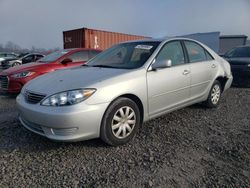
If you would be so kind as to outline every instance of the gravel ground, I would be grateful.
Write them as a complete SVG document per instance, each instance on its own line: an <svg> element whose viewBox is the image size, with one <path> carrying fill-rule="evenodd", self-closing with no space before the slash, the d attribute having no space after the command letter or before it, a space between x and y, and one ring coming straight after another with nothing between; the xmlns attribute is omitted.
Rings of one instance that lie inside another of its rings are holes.
<svg viewBox="0 0 250 188"><path fill-rule="evenodd" d="M166 115L146 123L141 127L135 139L129 144L119 147L109 147L102 143L99 139L75 143L60 143L51 141L28 131L18 123L14 97L0 96L0 187L126 187L250 187L250 88L232 88L225 93L218 109L207 109L198 104Z"/></svg>

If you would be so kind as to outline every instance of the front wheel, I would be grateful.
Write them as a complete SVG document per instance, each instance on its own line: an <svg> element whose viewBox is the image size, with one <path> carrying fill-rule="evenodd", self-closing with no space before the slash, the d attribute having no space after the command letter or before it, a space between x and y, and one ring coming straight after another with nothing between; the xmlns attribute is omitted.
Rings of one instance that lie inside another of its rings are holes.
<svg viewBox="0 0 250 188"><path fill-rule="evenodd" d="M216 80L213 84L209 93L209 95L206 101L205 100L205 105L210 108L216 108L219 104L221 96L222 91L221 87L222 89L220 82Z"/></svg>
<svg viewBox="0 0 250 188"><path fill-rule="evenodd" d="M110 145L116 146L128 143L135 135L135 134L139 127L140 121L140 114L139 109L136 103L133 101L127 98L119 98L113 102L108 108L104 115L102 122L100 136L103 141Z"/></svg>

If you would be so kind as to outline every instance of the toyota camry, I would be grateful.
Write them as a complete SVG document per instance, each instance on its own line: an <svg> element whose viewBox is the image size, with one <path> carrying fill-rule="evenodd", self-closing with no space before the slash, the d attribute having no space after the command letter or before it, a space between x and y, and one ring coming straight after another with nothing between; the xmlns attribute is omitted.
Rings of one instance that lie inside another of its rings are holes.
<svg viewBox="0 0 250 188"><path fill-rule="evenodd" d="M111 145L120 145L129 142L135 135L139 128L144 122L175 110L197 103L203 102L208 108L214 108L218 106L222 95L230 86L232 82L232 76L230 66L228 62L219 56L207 46L199 42L193 40L182 38L174 38L161 40L155 39L136 41L132 41L118 44L97 55L86 64L79 67L56 71L43 76L38 77L26 84L17 98L17 103L20 114L19 117L20 121L24 127L33 132L51 139L61 141L76 141L90 139L99 137L105 142Z"/></svg>

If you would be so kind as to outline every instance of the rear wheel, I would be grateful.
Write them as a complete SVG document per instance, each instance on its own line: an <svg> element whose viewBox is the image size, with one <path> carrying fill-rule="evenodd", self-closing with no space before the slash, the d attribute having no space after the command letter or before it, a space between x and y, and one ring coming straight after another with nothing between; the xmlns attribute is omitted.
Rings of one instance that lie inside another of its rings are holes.
<svg viewBox="0 0 250 188"><path fill-rule="evenodd" d="M205 102L206 106L210 108L214 108L218 106L220 101L222 91L221 87L222 88L220 83L217 79L213 84L209 93L209 95L207 101Z"/></svg>
<svg viewBox="0 0 250 188"><path fill-rule="evenodd" d="M101 134L101 139L108 144L111 145L115 146L124 144L129 142L135 135L135 134L139 127L140 121L140 114L139 109L135 102L127 98L119 98L111 104L108 108L104 115L102 122L100 136Z"/></svg>

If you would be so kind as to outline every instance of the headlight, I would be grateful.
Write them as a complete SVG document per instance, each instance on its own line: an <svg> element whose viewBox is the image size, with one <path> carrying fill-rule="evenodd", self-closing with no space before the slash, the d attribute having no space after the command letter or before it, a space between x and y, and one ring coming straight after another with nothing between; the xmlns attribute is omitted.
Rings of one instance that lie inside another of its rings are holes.
<svg viewBox="0 0 250 188"><path fill-rule="evenodd" d="M36 73L34 72L27 71L19 73L18 73L11 76L11 77L16 78L22 78L30 76Z"/></svg>
<svg viewBox="0 0 250 188"><path fill-rule="evenodd" d="M81 102L85 100L92 95L93 95L96 90L97 89L77 89L79 90L74 90L62 92L48 97L40 103L42 104L40 105L49 106L60 106L73 105Z"/></svg>
<svg viewBox="0 0 250 188"><path fill-rule="evenodd" d="M248 67L250 67L250 64L248 64Z"/></svg>

